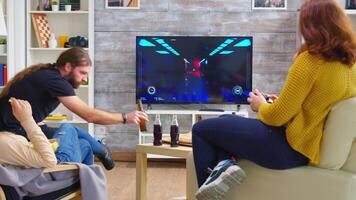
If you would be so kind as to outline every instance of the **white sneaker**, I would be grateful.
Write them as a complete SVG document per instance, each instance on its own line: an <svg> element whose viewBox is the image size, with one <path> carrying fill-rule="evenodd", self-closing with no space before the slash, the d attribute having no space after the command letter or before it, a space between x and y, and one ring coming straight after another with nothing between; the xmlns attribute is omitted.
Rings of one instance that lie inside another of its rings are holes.
<svg viewBox="0 0 356 200"><path fill-rule="evenodd" d="M196 194L196 198L199 200L223 200L225 195L232 186L243 183L242 182L246 176L245 172L238 166L235 161L228 159L229 160L224 160L218 163L218 164L213 170L210 175L204 183L199 189Z"/></svg>

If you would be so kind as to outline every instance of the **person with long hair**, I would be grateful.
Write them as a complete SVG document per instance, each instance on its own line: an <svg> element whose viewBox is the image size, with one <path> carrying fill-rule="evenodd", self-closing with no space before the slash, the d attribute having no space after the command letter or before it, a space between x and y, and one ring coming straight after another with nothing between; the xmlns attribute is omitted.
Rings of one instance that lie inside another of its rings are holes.
<svg viewBox="0 0 356 200"><path fill-rule="evenodd" d="M61 53L56 62L52 64L40 64L29 67L15 75L9 82L2 91L0 95L0 131L6 131L18 134L27 137L26 133L12 113L12 109L8 102L11 97L28 101L32 107L33 117L36 123L40 123L61 103L70 110L85 120L92 123L106 125L110 124L129 123L137 124L142 120L147 120L147 115L139 111L134 111L129 113L109 112L90 107L78 97L76 95L74 89L77 89L83 81L87 81L88 74L90 70L91 60L87 52L83 48L73 47ZM108 148L86 133L86 138L91 145L94 153L103 164L105 168L109 170L113 168L115 164ZM40 127L49 140L52 138L56 130L43 124Z"/></svg>
<svg viewBox="0 0 356 200"><path fill-rule="evenodd" d="M231 115L224 115L218 118L204 120L194 124L192 132L193 153L199 188L196 194L197 199L222 199L231 186L242 182L246 176L243 170L230 158L234 157L246 159L264 167L275 169L286 169L310 164L318 165L320 158L320 146L325 121L331 108L340 101L356 96L356 40L349 20L341 7L333 0L307 0L301 5L299 24L301 32L305 42L298 51L297 55L288 72L287 78L279 96L262 93L256 89L249 94L248 101L252 110L256 112L258 119L247 118ZM265 101L264 94L273 99L272 104ZM211 173L207 173L209 168Z"/></svg>

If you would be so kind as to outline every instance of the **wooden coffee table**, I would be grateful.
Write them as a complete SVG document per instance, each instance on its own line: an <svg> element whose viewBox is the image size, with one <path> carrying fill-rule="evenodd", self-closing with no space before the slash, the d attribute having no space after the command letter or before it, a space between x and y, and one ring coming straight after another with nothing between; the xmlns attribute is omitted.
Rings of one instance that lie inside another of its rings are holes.
<svg viewBox="0 0 356 200"><path fill-rule="evenodd" d="M168 156L176 157L185 159L192 154L192 148L184 146L174 147L170 147L170 145L165 144L161 146L155 146L152 144L138 144L136 147L136 200L146 200L147 180L147 154L152 154ZM192 188L188 182L188 176L186 179L187 182L186 187L186 194L191 194L195 192L189 192ZM186 160L186 162L193 162L193 160ZM187 197L187 199L191 199L191 197Z"/></svg>

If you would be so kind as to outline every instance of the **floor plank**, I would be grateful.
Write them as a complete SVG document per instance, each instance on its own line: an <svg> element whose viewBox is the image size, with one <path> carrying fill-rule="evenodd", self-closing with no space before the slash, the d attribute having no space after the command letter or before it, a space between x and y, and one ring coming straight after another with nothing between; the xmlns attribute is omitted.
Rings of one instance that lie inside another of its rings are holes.
<svg viewBox="0 0 356 200"><path fill-rule="evenodd" d="M186 185L185 180L185 172L186 174L185 162L169 162L149 161L148 163L147 200L170 200L176 197L180 197L185 196L185 189ZM117 162L115 168L110 171L105 171L108 180L108 184L109 200L135 200L136 174L136 162Z"/></svg>

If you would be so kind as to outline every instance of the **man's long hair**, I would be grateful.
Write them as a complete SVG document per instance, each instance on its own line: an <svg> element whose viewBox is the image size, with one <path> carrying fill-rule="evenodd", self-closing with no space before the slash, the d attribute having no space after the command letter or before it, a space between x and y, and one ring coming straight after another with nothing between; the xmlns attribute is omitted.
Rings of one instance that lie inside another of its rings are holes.
<svg viewBox="0 0 356 200"><path fill-rule="evenodd" d="M3 89L0 94L0 98L4 97L5 96L9 93L11 86L18 81L22 80L25 76L36 71L48 68L59 68L57 69L63 68L66 63L70 63L74 69L77 66L91 66L92 64L91 60L87 51L81 48L75 47L73 47L61 53L56 62L57 63L50 64L52 63L33 65L23 70L15 75L6 85Z"/></svg>
<svg viewBox="0 0 356 200"><path fill-rule="evenodd" d="M301 33L305 40L305 44L303 44L299 50L299 54L305 51L307 51L313 55L318 56L327 61L338 61L351 67L355 64L356 58L356 39L351 26L350 20L346 15L342 8L333 0L306 0L301 7L299 23Z"/></svg>

